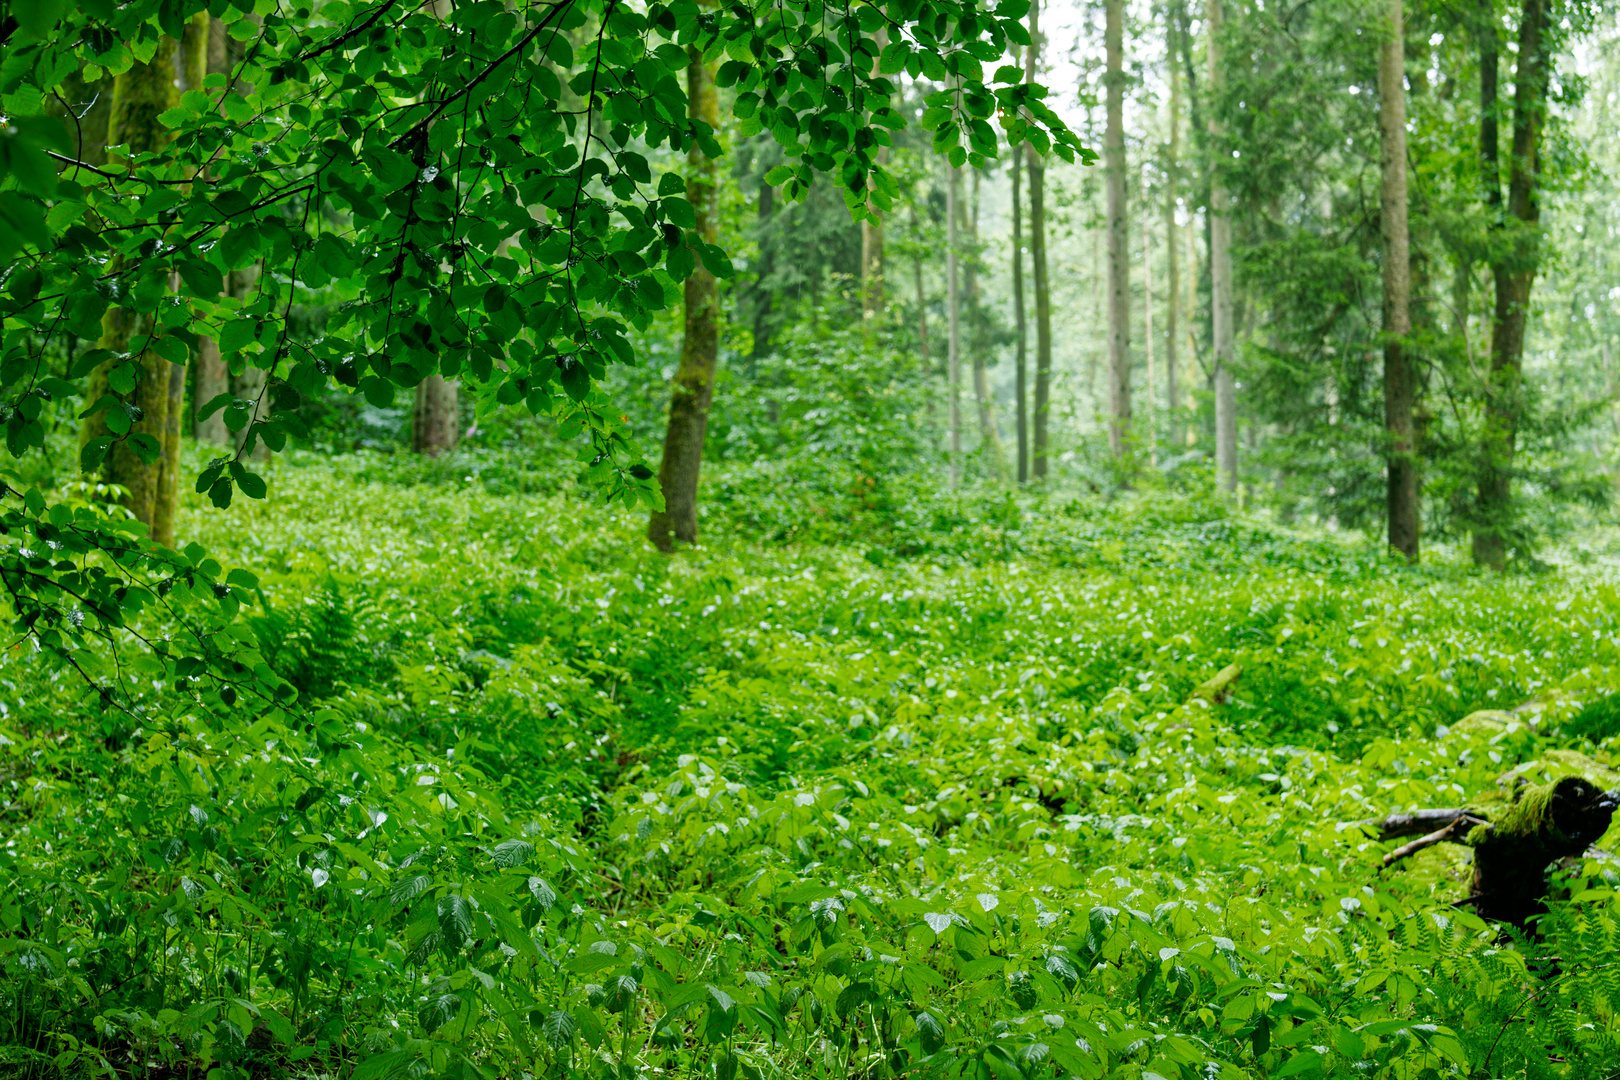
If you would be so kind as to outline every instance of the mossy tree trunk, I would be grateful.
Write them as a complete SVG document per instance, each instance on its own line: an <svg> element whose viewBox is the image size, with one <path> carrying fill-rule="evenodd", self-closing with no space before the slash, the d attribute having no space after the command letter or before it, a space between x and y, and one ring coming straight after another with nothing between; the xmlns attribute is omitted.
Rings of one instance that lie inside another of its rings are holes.
<svg viewBox="0 0 1620 1080"><path fill-rule="evenodd" d="M648 538L661 552L673 553L677 541L697 542L697 494L702 454L718 359L718 297L716 280L699 259L684 286L685 332L673 390L659 477L666 508L650 515ZM695 211L695 234L703 243L713 245L717 238L719 165L695 141L689 152L686 197ZM688 76L689 116L717 130L719 119L713 67L704 63L700 50L688 49Z"/></svg>
<svg viewBox="0 0 1620 1080"><path fill-rule="evenodd" d="M111 392L120 399L131 422L127 436L114 443L100 466L102 478L125 489L124 503L158 543L173 545L185 364L172 364L148 348L128 362L120 360L136 337L147 336L154 328L157 308L175 286L168 270L121 280L120 303L106 312L100 346L116 355L91 375L88 398L92 402ZM106 140L109 147L121 147L128 158L163 150L170 138L158 117L177 104L182 87L200 87L206 61L208 15L201 13L188 24L183 42L162 36L149 63L136 63L114 80ZM81 445L100 436L112 434L103 410L81 424ZM132 448L133 436L146 436L157 449L150 462Z"/></svg>

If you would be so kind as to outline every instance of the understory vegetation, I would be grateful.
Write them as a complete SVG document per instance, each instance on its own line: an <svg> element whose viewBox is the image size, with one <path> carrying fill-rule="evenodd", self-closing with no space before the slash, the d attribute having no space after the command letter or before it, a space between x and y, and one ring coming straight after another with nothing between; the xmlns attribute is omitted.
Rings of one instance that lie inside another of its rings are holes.
<svg viewBox="0 0 1620 1080"><path fill-rule="evenodd" d="M261 679L295 686L300 708L275 710L131 663L123 675L129 708L94 709L76 672L14 648L0 668L0 1062L28 1077L552 1076L1603 1077L1620 1067L1615 876L1594 856L1561 871L1551 910L1528 939L1452 904L1467 893L1467 860L1438 847L1389 868L1359 822L1412 806L1486 806L1514 785L1576 773L1612 788L1607 698L1620 645L1620 604L1601 549L1537 580L1483 575L1439 559L1417 569L1376 552L1360 534L1304 531L1169 491L1100 499L974 489L862 515L840 507L848 543L784 543L710 517L711 545L670 561L645 545L643 518L560 492L501 493L495 458L464 452L415 477L378 456L292 456L267 468L274 497L221 512L189 506L181 527L226 566L253 566L257 580L233 590Z"/></svg>

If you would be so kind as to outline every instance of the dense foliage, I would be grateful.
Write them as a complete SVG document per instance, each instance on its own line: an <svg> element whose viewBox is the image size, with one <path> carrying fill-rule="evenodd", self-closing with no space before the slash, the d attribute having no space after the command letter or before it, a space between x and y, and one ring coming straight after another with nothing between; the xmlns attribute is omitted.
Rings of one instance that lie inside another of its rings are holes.
<svg viewBox="0 0 1620 1080"><path fill-rule="evenodd" d="M270 468L276 498L188 519L221 558L261 568L243 600L249 655L297 689L308 711L297 721L169 682L154 666L125 671L131 709L89 715L74 674L15 652L0 671L4 686L3 1055L22 1075L445 1075L994 1076L1598 1076L1615 1068L1615 890L1599 862L1576 868L1536 941L1523 948L1460 908L1462 865L1434 853L1387 873L1354 822L1406 806L1491 801L1503 774L1583 772L1613 784L1603 748L1558 733L1604 692L1620 646L1620 596L1595 573L1574 570L1535 589L1450 569L1400 569L1344 535L1307 535L1179 496L1115 501L974 494L932 503L934 544L916 558L871 559L891 511L846 509L855 547L739 544L668 561L639 541L640 519L556 494L499 494L477 481L405 482L385 458L296 459ZM1193 692L1230 662L1244 669L1225 701ZM1457 723L1466 713L1532 700L1541 710Z"/></svg>
<svg viewBox="0 0 1620 1080"><path fill-rule="evenodd" d="M1609 29L1597 7L1553 0L1410 12L1412 152L1413 332L1394 342L1376 160L1388 148L1366 107L1393 46L1374 31L1401 6L1230 4L1218 31L1176 1L1161 7L1170 139L1157 177L1144 113L1133 166L1164 244L1141 246L1147 402L1131 421L1122 0L1108 0L1110 318L1102 316L1099 190L1063 169L1092 161L1038 78L1066 60L1048 29L1065 11L1015 0L496 2L97 0L0 9L0 413L11 461L0 473L0 586L11 631L0 653L0 1073L37 1080L530 1080L536 1078L1558 1078L1620 1076L1620 875L1574 826L1523 868L1524 918L1487 905L1480 878L1532 844L1509 826L1561 828L1573 788L1606 828L1620 793L1620 555L1600 474L1611 259L1559 265L1601 232L1574 134L1602 127L1565 53ZM1429 539L1402 559L1366 539L1387 465L1421 458ZM1416 449L1391 449L1389 358L1408 346L1418 372ZM1208 392L1242 374L1245 464L1211 469L1209 444L1236 451L1236 412L1211 425ZM1375 818L1450 806L1451 824L1396 851ZM1558 348L1527 290L1538 272L1571 304ZM1495 117L1520 149L1493 165L1468 147ZM1236 279L1207 239L1218 204L1235 219ZM1112 343L1103 413L1083 316ZM1155 258L1168 270L1164 352L1153 334ZM1518 327L1482 376L1470 341ZM1459 85L1516 82L1511 110ZM1473 562L1529 576L1482 575L1446 539L1474 532ZM1481 310L1485 275L1525 298ZM1003 244L1006 193L1031 248ZM1599 85L1619 86L1613 59L1582 59ZM1096 308L1078 303L1085 236ZM1175 158L1185 84L1189 156Z"/></svg>

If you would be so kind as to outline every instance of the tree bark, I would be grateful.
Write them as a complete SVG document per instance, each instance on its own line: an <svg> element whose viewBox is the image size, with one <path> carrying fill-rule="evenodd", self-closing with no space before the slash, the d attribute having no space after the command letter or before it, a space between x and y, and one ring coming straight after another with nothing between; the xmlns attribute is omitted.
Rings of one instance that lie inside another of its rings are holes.
<svg viewBox="0 0 1620 1080"><path fill-rule="evenodd" d="M953 490L960 484L961 431L960 402L960 311L958 251L958 219L960 196L960 169L948 165L947 190L947 286L949 437L949 483Z"/></svg>
<svg viewBox="0 0 1620 1080"><path fill-rule="evenodd" d="M174 541L173 520L179 450L178 417L171 426L170 413L175 396L174 372L178 370L183 395L184 364L172 364L148 349L135 358L135 384L132 392L118 394L133 421L126 436L113 444L100 467L101 478L126 490L122 502L157 542L171 547ZM114 80L106 138L108 146L124 146L130 155L162 150L171 141L168 130L157 117L179 102L179 84L198 77L203 69L207 36L192 25L208 17L201 13L188 25L184 43L163 35L149 63L136 63ZM104 315L99 346L116 354L127 353L130 339L154 330L151 308L113 307ZM102 365L91 375L87 400L94 401L112 391L115 360ZM80 430L81 446L98 437L111 434L104 411L84 420ZM156 459L148 463L130 449L130 439L137 435L149 436L157 445ZM159 289L173 291L173 279L166 274Z"/></svg>
<svg viewBox="0 0 1620 1080"><path fill-rule="evenodd" d="M922 359L926 370L931 366L926 297L923 282L920 238L921 234L915 208L913 206L911 217L911 228L915 241L912 259L915 297L918 311L918 354Z"/></svg>
<svg viewBox="0 0 1620 1080"><path fill-rule="evenodd" d="M870 330L882 316L885 308L885 295L883 279L884 244L883 223L881 213L869 197L867 205L869 216L861 221L862 251L861 272L863 320ZM880 27L874 40L880 52L887 44L887 31ZM876 149L876 162L886 164L889 159L889 146ZM874 60L871 75L878 76L878 62ZM875 186L873 181L868 180L868 190Z"/></svg>
<svg viewBox="0 0 1620 1080"><path fill-rule="evenodd" d="M1410 251L1408 214L1403 0L1389 0L1378 61L1379 121L1381 136L1381 223L1383 267L1384 398L1387 447L1387 517L1389 545L1412 563L1418 560L1420 523L1419 482L1413 427L1415 379L1408 343L1411 332L1410 303Z"/></svg>
<svg viewBox="0 0 1620 1080"><path fill-rule="evenodd" d="M1126 167L1123 122L1124 73L1123 68L1123 0L1106 0L1106 112L1105 141L1107 208L1108 291L1108 358L1110 415L1109 446L1115 458L1122 458L1127 452L1130 435L1131 405L1129 331L1129 257L1127 244Z"/></svg>
<svg viewBox="0 0 1620 1080"><path fill-rule="evenodd" d="M662 552L673 553L677 542L697 542L697 495L706 426L712 400L718 356L718 300L716 280L699 259L684 285L684 336L678 369L675 377L659 479L666 507L650 515L648 539ZM696 141L689 150L686 197L695 211L695 232L702 243L713 244L717 237L718 162L706 156ZM701 50L689 46L687 76L690 118L716 130L720 124L713 68L703 62Z"/></svg>
<svg viewBox="0 0 1620 1080"><path fill-rule="evenodd" d="M1495 246L1491 259L1495 290L1489 383L1486 388L1483 441L1472 552L1476 564L1499 570L1504 569L1513 528L1512 474L1522 403L1522 361L1531 294L1540 256L1540 151L1551 65L1546 46L1547 0L1524 0L1520 18L1513 128L1504 241Z"/></svg>
<svg viewBox="0 0 1620 1080"><path fill-rule="evenodd" d="M1031 474L1037 480L1044 479L1048 472L1048 428L1052 357L1049 280L1048 275L1044 194L1045 162L1032 148L1028 146L1031 263L1036 317L1036 369L1032 411ZM1040 0L1032 0L1029 15L1029 34L1032 43L1026 53L1025 80L1033 83L1037 71L1042 38L1039 27Z"/></svg>
<svg viewBox="0 0 1620 1080"><path fill-rule="evenodd" d="M1171 44L1169 61L1171 90L1164 212L1167 263L1166 270L1166 341L1165 358L1166 406L1169 417L1168 437L1172 446L1180 441L1178 414L1180 408L1178 350L1180 291L1179 249L1176 220L1177 195L1179 188L1179 117L1182 106L1182 79L1175 46ZM1173 42L1176 31L1176 21L1173 17L1167 20L1167 39Z"/></svg>
<svg viewBox="0 0 1620 1080"><path fill-rule="evenodd" d="M762 250L755 285L758 297L754 312L751 363L755 365L771 352L772 344L770 338L770 319L774 305L774 292L764 285L774 268L769 250ZM761 180L756 209L756 237L762 236L774 214L774 188Z"/></svg>
<svg viewBox="0 0 1620 1080"><path fill-rule="evenodd" d="M458 445L460 436L459 384L434 373L416 386L413 416L413 450L417 453L433 457L452 450Z"/></svg>
<svg viewBox="0 0 1620 1080"><path fill-rule="evenodd" d="M185 391L187 377L186 364L169 364L166 371L167 383L160 457L157 462L158 472L152 518L152 537L166 546L174 546L180 469ZM175 67L177 95L192 90L202 90L207 72L212 20L206 12L197 12L185 24ZM179 288L175 277L171 282L171 288Z"/></svg>
<svg viewBox="0 0 1620 1080"><path fill-rule="evenodd" d="M1142 194L1143 210L1142 226L1144 287L1144 345L1146 409L1146 440L1149 446L1150 460L1156 463L1154 411L1154 400L1157 376L1153 322L1154 296L1151 242L1152 232L1148 209L1151 203L1145 169Z"/></svg>
<svg viewBox="0 0 1620 1080"><path fill-rule="evenodd" d="M1023 237L1021 177L1023 154L1015 149L1011 154L1012 246L1012 281L1014 301L1016 344L1015 349L1015 378L1017 461L1017 482L1022 484L1027 482L1029 475L1029 446L1027 384L1027 325L1024 288L1023 261Z"/></svg>
<svg viewBox="0 0 1620 1080"><path fill-rule="evenodd" d="M1235 384L1233 370L1234 348L1232 263L1230 249L1230 197L1224 186L1219 156L1221 127L1214 107L1208 122L1212 146L1209 259L1210 263L1217 488L1229 493L1236 492L1238 464ZM1223 75L1219 41L1222 21L1221 0L1207 0L1206 12L1208 68L1212 103L1217 100Z"/></svg>
<svg viewBox="0 0 1620 1080"><path fill-rule="evenodd" d="M989 458L989 465L998 478L1006 476L1006 457L995 416L994 401L988 379L988 348L985 339L978 274L981 249L979 238L980 191L982 172L975 170L973 174L971 208L968 219L969 257L964 268L968 308L972 315L969 338L981 452Z"/></svg>

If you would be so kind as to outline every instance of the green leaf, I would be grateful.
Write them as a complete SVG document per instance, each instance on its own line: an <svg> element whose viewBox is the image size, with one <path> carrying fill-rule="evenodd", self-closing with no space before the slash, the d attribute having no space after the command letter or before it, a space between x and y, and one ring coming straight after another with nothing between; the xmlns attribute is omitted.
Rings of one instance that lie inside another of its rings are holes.
<svg viewBox="0 0 1620 1080"><path fill-rule="evenodd" d="M349 1080L385 1080L401 1073L415 1060L415 1054L405 1050L395 1050L367 1058L350 1073Z"/></svg>
<svg viewBox="0 0 1620 1080"><path fill-rule="evenodd" d="M504 868L519 866L531 859L535 850L533 844L520 839L509 839L495 846L491 854L496 866Z"/></svg>
<svg viewBox="0 0 1620 1080"><path fill-rule="evenodd" d="M578 1026L572 1014L566 1010L558 1009L546 1013L540 1026L546 1042L555 1051L571 1044L578 1029Z"/></svg>
<svg viewBox="0 0 1620 1080"><path fill-rule="evenodd" d="M431 879L425 875L419 874L397 881L390 891L390 902L396 907L405 905L430 887Z"/></svg>
<svg viewBox="0 0 1620 1080"><path fill-rule="evenodd" d="M473 910L468 899L460 894L452 893L439 898L437 908L439 929L448 950L454 951L473 937Z"/></svg>
<svg viewBox="0 0 1620 1080"><path fill-rule="evenodd" d="M945 1040L945 1029L938 1019L926 1010L915 1013L914 1018L924 1053L930 1055L936 1053L943 1047Z"/></svg>
<svg viewBox="0 0 1620 1080"><path fill-rule="evenodd" d="M155 462L162 453L162 447L156 438L149 434L143 433L136 433L128 436L125 443L131 451L144 463L151 464Z"/></svg>
<svg viewBox="0 0 1620 1080"><path fill-rule="evenodd" d="M378 408L387 408L392 405L395 391L395 386L391 381L372 375L360 380L360 388L368 402Z"/></svg>
<svg viewBox="0 0 1620 1080"><path fill-rule="evenodd" d="M267 486L264 480L256 474L249 471L238 461L233 460L229 464L229 471L231 476L244 495L253 499L264 499L267 493Z"/></svg>
<svg viewBox="0 0 1620 1080"><path fill-rule="evenodd" d="M80 466L82 471L89 472L93 471L101 464L114 441L113 436L97 436L87 441L81 449L80 456Z"/></svg>

